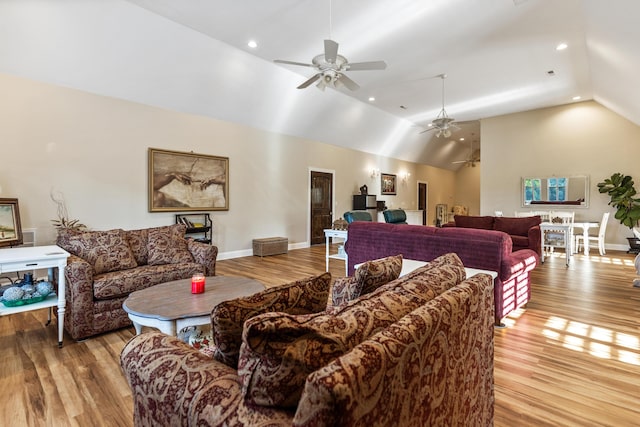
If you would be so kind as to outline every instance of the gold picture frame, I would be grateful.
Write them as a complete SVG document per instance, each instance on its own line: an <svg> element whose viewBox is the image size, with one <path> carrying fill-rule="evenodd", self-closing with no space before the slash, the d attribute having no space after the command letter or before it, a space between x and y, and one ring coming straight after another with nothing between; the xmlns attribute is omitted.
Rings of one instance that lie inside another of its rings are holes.
<svg viewBox="0 0 640 427"><path fill-rule="evenodd" d="M381 173L381 195L396 195L396 180L397 176L395 174L391 174Z"/></svg>
<svg viewBox="0 0 640 427"><path fill-rule="evenodd" d="M149 181L149 212L202 211L222 211L229 210L229 158L218 156L149 148L148 155Z"/></svg>
<svg viewBox="0 0 640 427"><path fill-rule="evenodd" d="M18 198L0 198L0 247L21 245L23 242L23 238L19 210Z"/></svg>

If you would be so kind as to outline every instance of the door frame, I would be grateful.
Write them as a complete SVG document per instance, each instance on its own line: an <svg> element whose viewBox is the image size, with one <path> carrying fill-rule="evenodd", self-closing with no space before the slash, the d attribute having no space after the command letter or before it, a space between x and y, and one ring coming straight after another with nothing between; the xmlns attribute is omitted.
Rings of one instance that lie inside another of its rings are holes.
<svg viewBox="0 0 640 427"><path fill-rule="evenodd" d="M425 195L425 206L426 216L424 213L425 222L424 226L429 225L429 219L428 215L429 209L429 182L425 181L418 180L416 184L416 206L419 210L420 208L418 204L419 200L420 188L420 184L424 184L426 188Z"/></svg>
<svg viewBox="0 0 640 427"><path fill-rule="evenodd" d="M332 194L331 207L332 221L335 220L335 204L336 194L335 189L336 187L335 170L315 167L308 167L307 180L307 207L306 244L306 248L311 246L310 240L311 242L311 178L312 172L318 172L330 174L332 175Z"/></svg>

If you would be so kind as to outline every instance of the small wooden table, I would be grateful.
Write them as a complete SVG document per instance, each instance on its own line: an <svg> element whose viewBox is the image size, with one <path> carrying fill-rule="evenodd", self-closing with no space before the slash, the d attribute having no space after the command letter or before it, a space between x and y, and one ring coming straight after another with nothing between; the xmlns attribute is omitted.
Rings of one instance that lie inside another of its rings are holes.
<svg viewBox="0 0 640 427"><path fill-rule="evenodd" d="M265 289L263 284L255 280L241 277L221 276L206 277L205 292L201 294L191 294L191 279L184 279L160 284L131 293L122 305L133 323L137 334L141 333L142 326L154 327L169 335L175 335L185 327L210 324L210 315L213 308L218 304L223 301L254 294Z"/></svg>

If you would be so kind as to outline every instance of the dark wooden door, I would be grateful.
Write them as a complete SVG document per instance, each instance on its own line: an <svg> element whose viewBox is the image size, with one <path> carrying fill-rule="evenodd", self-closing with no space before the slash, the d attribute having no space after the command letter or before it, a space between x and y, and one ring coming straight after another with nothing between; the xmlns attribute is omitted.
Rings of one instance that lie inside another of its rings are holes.
<svg viewBox="0 0 640 427"><path fill-rule="evenodd" d="M423 211L423 217L422 224L425 225L427 224L427 183L418 183L418 209Z"/></svg>
<svg viewBox="0 0 640 427"><path fill-rule="evenodd" d="M332 202L333 198L332 193L332 186L333 175L330 173L311 171L311 186L310 190L311 196L311 205L310 209L311 213L311 228L310 232L311 238L311 245L320 244L325 242L324 234L323 230L332 226Z"/></svg>

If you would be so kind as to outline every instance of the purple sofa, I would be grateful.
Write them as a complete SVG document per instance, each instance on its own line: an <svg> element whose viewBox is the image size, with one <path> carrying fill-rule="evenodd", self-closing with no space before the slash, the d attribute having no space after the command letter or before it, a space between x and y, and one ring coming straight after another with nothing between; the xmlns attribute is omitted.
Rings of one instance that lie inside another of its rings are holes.
<svg viewBox="0 0 640 427"><path fill-rule="evenodd" d="M528 302L531 294L530 281L530 272L538 265L539 257L533 250L527 249L512 252L512 240L508 234L500 231L450 227L446 228L429 227L414 225L398 225L383 223L353 222L348 229L348 238L344 246L348 256L348 271L353 273L355 265L370 260L401 254L406 259L429 261L452 251L458 255L466 267L495 271L498 275L494 282L495 318L495 325L502 325L502 318Z"/></svg>
<svg viewBox="0 0 640 427"><path fill-rule="evenodd" d="M536 215L527 217L504 217L482 216L472 216L454 215L454 221L444 224L443 227L453 227L483 229L501 231L509 234L512 240L512 250L532 249L541 257L541 231L539 226L541 222L541 217Z"/></svg>

